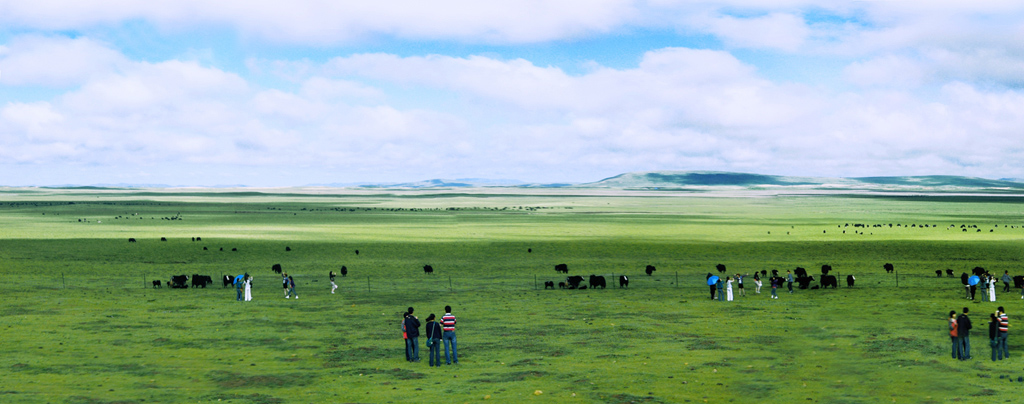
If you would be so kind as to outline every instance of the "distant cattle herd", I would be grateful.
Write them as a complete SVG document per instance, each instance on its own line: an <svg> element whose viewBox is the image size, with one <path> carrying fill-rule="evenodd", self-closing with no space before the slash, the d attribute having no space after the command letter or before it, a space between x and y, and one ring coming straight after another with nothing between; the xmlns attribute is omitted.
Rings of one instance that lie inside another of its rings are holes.
<svg viewBox="0 0 1024 404"><path fill-rule="evenodd" d="M833 268L826 264L821 266L821 273L818 285L811 285L815 280L803 267L797 267L792 271L795 276L794 280L798 289L826 289L830 287L834 289L839 286L839 279L830 273ZM557 283L558 289L587 290L608 287L605 275L590 274L588 278L578 275L572 275ZM166 285L174 289L203 288L213 284L213 277L206 275L194 274L190 276L184 274L171 276ZM780 276L778 269L773 269L769 278L767 269L759 271L760 277L771 282L775 279L780 286L789 279ZM955 277L953 269L935 270L936 277ZM629 288L629 278L625 275L617 276L619 288ZM570 272L568 264L561 263L554 266L555 271L566 275ZM1024 276L1013 276L1013 288L1024 288ZM222 287L228 287L234 283L234 277L225 274L222 278ZM856 283L855 275L846 275L846 287L854 287ZM895 272L895 266L889 262L881 266L887 274ZM646 265L644 271L647 276L652 276L657 269L652 265ZM432 265L427 264L422 267L424 274L431 275L435 270ZM719 274L727 273L725 264L718 264L714 266ZM987 273L984 269L977 267L970 271L975 275L980 276ZM544 289L555 289L556 281L544 281ZM161 280L152 280L152 288L162 288L165 283ZM281 264L273 264L270 270L281 275L282 271ZM342 265L339 272L343 277L348 275L348 268ZM969 277L966 272L959 277L966 286ZM192 242L202 242L202 237L191 237ZM137 238L128 238L128 243L138 243ZM167 237L160 237L160 242L167 242ZM290 252L291 248L287 245L283 250ZM713 274L707 273L706 280L711 278ZM864 225L855 224L854 227L869 227ZM232 247L231 251L238 252L237 247ZM355 254L359 256L359 250L355 250ZM208 247L204 246L202 250L207 251ZM224 247L220 247L219 251L224 251ZM532 253L532 249L528 249L527 253Z"/></svg>

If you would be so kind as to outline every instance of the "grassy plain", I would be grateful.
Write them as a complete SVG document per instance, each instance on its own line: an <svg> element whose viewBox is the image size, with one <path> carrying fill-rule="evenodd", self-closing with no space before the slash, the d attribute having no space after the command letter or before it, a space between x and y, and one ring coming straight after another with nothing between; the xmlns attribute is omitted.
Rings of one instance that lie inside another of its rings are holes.
<svg viewBox="0 0 1024 404"><path fill-rule="evenodd" d="M1011 329L1011 360L989 362L984 319L998 305L1005 305L1013 321L1022 306L1018 291L1000 295L998 304L963 301L959 279L934 277L936 269L968 270L976 266L1021 275L1024 201L1016 197L789 196L553 191L369 191L333 193L329 190L247 192L98 190L7 190L0 192L0 328L0 403L107 403L234 402L238 403L403 402L576 402L585 403L774 402L1017 402L1022 394L1021 340ZM733 273L832 265L841 276L856 274L857 287L834 290L801 290L768 300L768 288L727 303L709 301L703 276L721 262ZM460 366L428 368L422 339L420 364L405 362L398 324L402 310L414 305L421 320L451 304L459 321ZM254 302L237 303L231 289L152 289L147 282L177 274L236 274L247 271L255 276ZM571 274L630 275L630 289L571 291L537 289L537 282L560 280L552 267L567 262ZM973 362L951 361L944 314L967 305L975 321ZM297 277L300 300L283 300L273 263ZM350 271L337 295L330 295L326 274L345 265ZM899 277L882 273L884 262L895 263ZM651 277L641 273L647 264L659 268ZM420 270L425 263L436 269L429 277Z"/></svg>

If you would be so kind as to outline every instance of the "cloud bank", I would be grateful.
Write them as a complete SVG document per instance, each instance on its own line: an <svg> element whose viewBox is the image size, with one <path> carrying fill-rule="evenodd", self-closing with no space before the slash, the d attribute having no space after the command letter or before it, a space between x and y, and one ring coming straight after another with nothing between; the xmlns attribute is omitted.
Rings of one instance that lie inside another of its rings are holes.
<svg viewBox="0 0 1024 404"><path fill-rule="evenodd" d="M127 183L284 185L468 177L514 178L535 182L589 181L628 171L671 169L744 171L771 174L821 176L918 175L938 174L1024 178L1019 164L1024 116L1024 7L1007 2L867 3L730 1L726 2L608 1L592 2L471 2L354 4L331 2L270 3L0 2L0 23L12 28L0 40L0 164L0 185ZM121 30L130 21L140 22L179 48L199 49L229 63L212 63L175 53L141 55ZM657 38L627 66L603 64L590 58L592 48L615 47L616 38L654 31ZM227 30L234 39L210 45L180 34L192 30ZM572 56L572 67L529 56L539 51ZM245 51L262 43L290 50L283 54ZM454 53L480 46L488 51ZM665 47L665 38L685 44Z"/></svg>

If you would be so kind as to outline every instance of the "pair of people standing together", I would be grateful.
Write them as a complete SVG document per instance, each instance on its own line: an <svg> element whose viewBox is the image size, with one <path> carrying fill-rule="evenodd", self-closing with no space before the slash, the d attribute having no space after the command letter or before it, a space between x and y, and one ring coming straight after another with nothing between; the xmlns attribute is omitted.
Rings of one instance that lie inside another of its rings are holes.
<svg viewBox="0 0 1024 404"><path fill-rule="evenodd" d="M451 314L451 306L445 306L445 313L441 318L440 322L435 321L436 315L430 314L427 318L425 334L427 339L426 345L430 350L428 355L429 361L429 366L441 366L440 355L440 346L443 341L444 347L446 364L450 365L453 363L458 364L457 347L455 330L456 320L455 316ZM419 329L420 324L418 319L412 314L414 309L410 306L404 316L402 325L406 344L406 356L408 361L416 362L420 361L418 345Z"/></svg>
<svg viewBox="0 0 1024 404"><path fill-rule="evenodd" d="M969 310L966 306L958 317L955 310L949 312L949 332L952 343L952 355L953 359L966 360L973 359L970 350L970 332L972 325L968 316ZM1003 307L999 306L995 313L990 315L989 330L989 338L992 351L991 361L1001 360L1009 357L1007 344L1009 321Z"/></svg>

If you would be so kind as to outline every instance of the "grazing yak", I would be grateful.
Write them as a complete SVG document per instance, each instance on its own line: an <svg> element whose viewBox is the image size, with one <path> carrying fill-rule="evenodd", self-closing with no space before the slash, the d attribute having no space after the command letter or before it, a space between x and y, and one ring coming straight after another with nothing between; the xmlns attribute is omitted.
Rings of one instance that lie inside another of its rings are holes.
<svg viewBox="0 0 1024 404"><path fill-rule="evenodd" d="M222 281L223 287L227 287L231 285L232 285L233 281L234 278L230 275L225 275L222 277Z"/></svg>
<svg viewBox="0 0 1024 404"><path fill-rule="evenodd" d="M828 275L828 274L832 269L833 268L829 265L822 265L821 267L821 271L822 275Z"/></svg>
<svg viewBox="0 0 1024 404"><path fill-rule="evenodd" d="M207 285L212 284L212 279L210 276L195 274L193 274L191 282L191 286L194 288L199 287L205 288Z"/></svg>
<svg viewBox="0 0 1024 404"><path fill-rule="evenodd" d="M204 251L207 251L208 249L205 245L203 248Z"/></svg>
<svg viewBox="0 0 1024 404"><path fill-rule="evenodd" d="M231 251L236 252L239 250L236 248L232 248Z"/></svg>
<svg viewBox="0 0 1024 404"><path fill-rule="evenodd" d="M278 274L280 274L282 273L282 269L281 264L273 264L272 267L272 271Z"/></svg>
<svg viewBox="0 0 1024 404"><path fill-rule="evenodd" d="M532 248L528 248L528 253L532 253Z"/></svg>
<svg viewBox="0 0 1024 404"><path fill-rule="evenodd" d="M348 271L346 266L342 266L340 270L340 274L344 277L347 276Z"/></svg>
<svg viewBox="0 0 1024 404"><path fill-rule="evenodd" d="M954 271L951 269L946 269L945 272L947 277L953 277L954 275Z"/></svg>
<svg viewBox="0 0 1024 404"><path fill-rule="evenodd" d="M622 275L619 278L619 284L620 288L627 287L628 287L629 281L627 277L628 276Z"/></svg>
<svg viewBox="0 0 1024 404"><path fill-rule="evenodd" d="M554 289L554 282L552 281L547 281L545 282L544 283L544 288L547 289Z"/></svg>
<svg viewBox="0 0 1024 404"><path fill-rule="evenodd" d="M565 289L569 286L564 282L559 282L558 285L559 289Z"/></svg>
<svg viewBox="0 0 1024 404"><path fill-rule="evenodd" d="M425 274L432 274L434 270L433 269L431 265L424 265L423 270Z"/></svg>
<svg viewBox="0 0 1024 404"><path fill-rule="evenodd" d="M855 277L852 275L848 275L846 278L846 280L848 287L853 287L855 283Z"/></svg>
<svg viewBox="0 0 1024 404"><path fill-rule="evenodd" d="M716 267L716 268L719 273L723 273L727 270L725 265L721 264L717 264Z"/></svg>
<svg viewBox="0 0 1024 404"><path fill-rule="evenodd" d="M580 283L582 283L584 279L582 276L570 276L566 278L566 282L565 282L568 286L569 289L576 289L580 287Z"/></svg>
<svg viewBox="0 0 1024 404"><path fill-rule="evenodd" d="M1013 279L1014 288L1024 288L1024 276L1023 276L1017 275L1019 276L1015 276L1011 279Z"/></svg>
<svg viewBox="0 0 1024 404"><path fill-rule="evenodd" d="M135 238L130 238L129 237L128 242L133 243L137 242Z"/></svg>
<svg viewBox="0 0 1024 404"><path fill-rule="evenodd" d="M187 283L188 279L188 275L177 275L171 277L170 284L171 288L189 288Z"/></svg>
<svg viewBox="0 0 1024 404"><path fill-rule="evenodd" d="M779 271L776 269L772 269L774 270L771 270L772 277L778 277L779 275Z"/></svg>
<svg viewBox="0 0 1024 404"><path fill-rule="evenodd" d="M983 268L979 267L975 267L972 271L973 275L977 276L981 276L985 274L986 272Z"/></svg>
<svg viewBox="0 0 1024 404"><path fill-rule="evenodd" d="M767 276L767 271L765 270L761 270L760 273L762 278L768 277Z"/></svg>
<svg viewBox="0 0 1024 404"><path fill-rule="evenodd" d="M288 246L286 246L285 250L286 252L290 252L291 250L292 249Z"/></svg>
<svg viewBox="0 0 1024 404"><path fill-rule="evenodd" d="M656 270L655 266L651 265L647 265L645 269L645 273L649 276L651 276L653 272L657 271Z"/></svg>
<svg viewBox="0 0 1024 404"><path fill-rule="evenodd" d="M803 277L798 277L794 280L798 283L798 288L801 289L807 289L810 285L810 283L814 280L813 276L801 276Z"/></svg>
<svg viewBox="0 0 1024 404"><path fill-rule="evenodd" d="M152 283L153 288L162 288L162 284L161 280L153 280Z"/></svg>
<svg viewBox="0 0 1024 404"><path fill-rule="evenodd" d="M891 263L887 263L883 265L883 267L887 273L893 273L894 271L894 267Z"/></svg>
<svg viewBox="0 0 1024 404"><path fill-rule="evenodd" d="M164 241L164 242L168 240L164 237L161 237L160 241Z"/></svg>
<svg viewBox="0 0 1024 404"><path fill-rule="evenodd" d="M801 267L797 267L794 271L794 275L798 278L807 277L808 275L805 269Z"/></svg>
<svg viewBox="0 0 1024 404"><path fill-rule="evenodd" d="M831 286L834 290L838 284L837 278L833 275L823 275L820 282L822 290Z"/></svg>
<svg viewBox="0 0 1024 404"><path fill-rule="evenodd" d="M202 238L200 237L195 237L195 240L198 241L202 241Z"/></svg>
<svg viewBox="0 0 1024 404"><path fill-rule="evenodd" d="M590 275L589 284L592 289L599 287L605 290L606 286L606 279L602 276Z"/></svg>
<svg viewBox="0 0 1024 404"><path fill-rule="evenodd" d="M555 267L555 271L557 272L566 273L567 275L568 269L567 264L563 264L557 264Z"/></svg>

